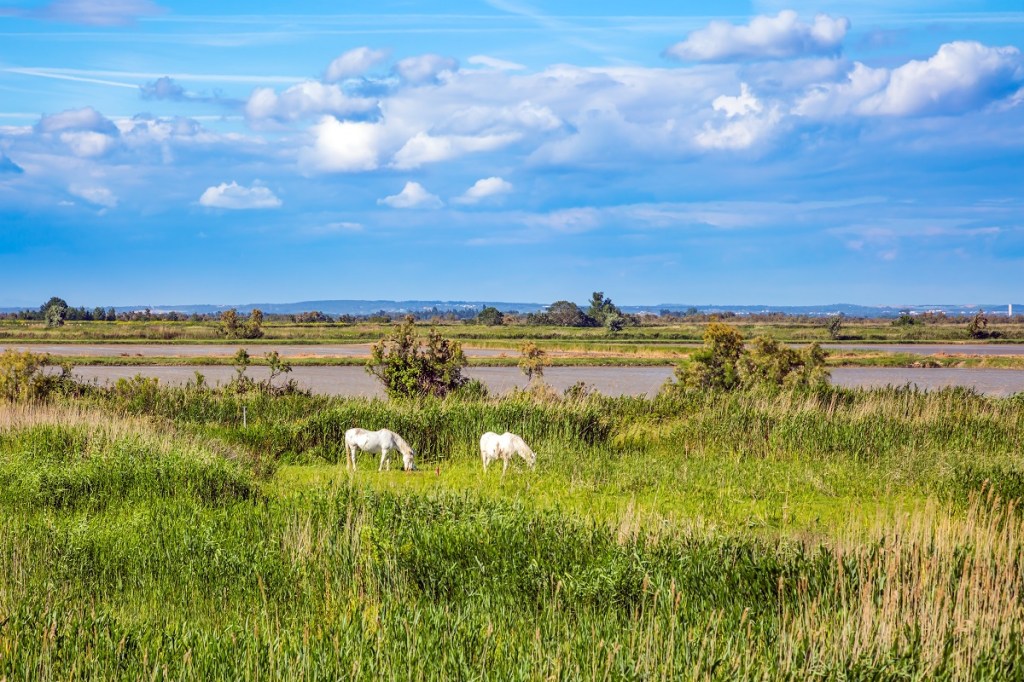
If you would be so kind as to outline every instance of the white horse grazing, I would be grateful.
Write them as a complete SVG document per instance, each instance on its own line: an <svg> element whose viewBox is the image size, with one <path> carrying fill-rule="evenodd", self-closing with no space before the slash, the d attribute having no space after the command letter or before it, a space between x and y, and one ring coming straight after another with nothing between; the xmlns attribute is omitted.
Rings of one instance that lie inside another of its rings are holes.
<svg viewBox="0 0 1024 682"><path fill-rule="evenodd" d="M503 476L507 469L511 458L517 454L523 458L531 468L535 466L536 456L520 436L507 432L501 435L491 432L487 432L481 436L480 447L483 466L485 473L490 463L500 458L503 460Z"/></svg>
<svg viewBox="0 0 1024 682"><path fill-rule="evenodd" d="M353 428L346 431L345 436L345 444L348 457L347 467L356 468L356 454L359 450L381 455L379 471L390 468L390 450L399 450L403 457L403 467L406 471L415 470L414 458L415 453L408 443L397 434L387 429L381 429L377 431L370 431L359 428Z"/></svg>

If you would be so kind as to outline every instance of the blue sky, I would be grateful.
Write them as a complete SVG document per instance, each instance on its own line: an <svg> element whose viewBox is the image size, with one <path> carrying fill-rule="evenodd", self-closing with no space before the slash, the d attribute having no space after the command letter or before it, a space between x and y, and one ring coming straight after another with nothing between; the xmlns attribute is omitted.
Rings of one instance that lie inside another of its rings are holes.
<svg viewBox="0 0 1024 682"><path fill-rule="evenodd" d="M1024 2L774 2L719 2L708 16L704 4L659 0L641 3L480 1L343 3L194 2L150 0L0 0L0 305L36 305L56 294L76 305L278 302L331 298L549 301L603 290L619 303L991 303L1024 299Z"/></svg>

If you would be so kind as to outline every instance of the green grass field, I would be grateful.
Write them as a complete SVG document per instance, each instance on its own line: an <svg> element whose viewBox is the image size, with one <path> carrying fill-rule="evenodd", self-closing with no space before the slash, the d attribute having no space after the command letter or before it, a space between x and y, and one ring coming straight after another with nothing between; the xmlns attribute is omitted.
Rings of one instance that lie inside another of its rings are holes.
<svg viewBox="0 0 1024 682"><path fill-rule="evenodd" d="M927 394L904 390L678 394L649 399L514 394L500 399L394 402L301 396L238 395L128 382L48 404L0 406L0 679L155 678L186 679L600 679L1015 678L1024 670L1023 523L1016 506L1024 491L1020 446L1024 425L1024 403L953 390ZM352 475L341 464L341 434L352 425L394 428L417 449L420 472L376 472L375 458L365 455ZM503 479L499 466L483 473L476 444L480 432L507 428L523 435L539 454L535 471L515 462Z"/></svg>

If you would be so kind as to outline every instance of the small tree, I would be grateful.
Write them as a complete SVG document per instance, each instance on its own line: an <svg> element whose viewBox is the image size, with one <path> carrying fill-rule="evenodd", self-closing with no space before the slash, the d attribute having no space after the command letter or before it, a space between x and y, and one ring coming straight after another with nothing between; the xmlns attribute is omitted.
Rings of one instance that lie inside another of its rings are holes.
<svg viewBox="0 0 1024 682"><path fill-rule="evenodd" d="M739 383L737 364L743 349L743 337L736 329L728 325L716 322L708 325L703 336L704 347L692 355L689 363L677 368L676 374L681 383L695 388L728 390L736 387Z"/></svg>
<svg viewBox="0 0 1024 682"><path fill-rule="evenodd" d="M614 334L621 332L625 325L625 319L619 315L611 315L605 319L605 325L609 333Z"/></svg>
<svg viewBox="0 0 1024 682"><path fill-rule="evenodd" d="M488 326L501 326L504 322L504 314L496 308L488 305L481 310L477 317L477 323Z"/></svg>
<svg viewBox="0 0 1024 682"><path fill-rule="evenodd" d="M63 326L68 316L69 307L66 301L61 298L54 296L40 307L40 311L48 327L54 327Z"/></svg>
<svg viewBox="0 0 1024 682"><path fill-rule="evenodd" d="M840 339L841 331L843 324L843 316L841 312L840 314L829 318L827 322L827 330L831 339L836 340Z"/></svg>
<svg viewBox="0 0 1024 682"><path fill-rule="evenodd" d="M979 310L973 317L968 324L967 330L970 337L976 339L988 338L987 326L989 321L983 310Z"/></svg>
<svg viewBox="0 0 1024 682"><path fill-rule="evenodd" d="M521 348L521 358L519 361L518 366L531 383L535 378L539 380L543 379L543 374L546 358L546 354L544 350L538 347L536 343L531 341L524 344Z"/></svg>
<svg viewBox="0 0 1024 682"><path fill-rule="evenodd" d="M583 327L596 326L596 321L587 315L574 303L564 300L554 302L550 305L547 311L543 316L543 320L548 323L559 326L576 327Z"/></svg>
<svg viewBox="0 0 1024 682"><path fill-rule="evenodd" d="M602 292L593 292L587 314L591 318L598 324L606 324L610 318L622 316L621 310L612 302L611 298L606 298Z"/></svg>
<svg viewBox="0 0 1024 682"><path fill-rule="evenodd" d="M431 329L425 343L415 336L414 318L407 316L403 324L371 348L371 358L367 364L366 371L381 381L389 397L402 398L430 395L442 397L463 385L466 380L461 371L468 363L459 342L443 338L435 329Z"/></svg>
<svg viewBox="0 0 1024 682"><path fill-rule="evenodd" d="M220 321L219 332L229 338L237 338L240 323L238 314L236 309L232 308L222 312L220 316Z"/></svg>

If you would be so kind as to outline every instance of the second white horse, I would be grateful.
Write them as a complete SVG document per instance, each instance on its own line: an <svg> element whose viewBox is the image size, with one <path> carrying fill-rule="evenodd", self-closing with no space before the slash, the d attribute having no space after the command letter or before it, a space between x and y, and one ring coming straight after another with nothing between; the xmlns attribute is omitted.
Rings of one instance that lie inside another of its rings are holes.
<svg viewBox="0 0 1024 682"><path fill-rule="evenodd" d="M381 429L377 431L370 431L359 428L353 428L346 431L345 436L345 445L348 462L347 467L356 468L356 452L363 451L381 455L379 471L390 468L390 454L391 450L398 450L403 456L403 467L406 471L415 470L414 456L415 452L404 439L394 432L387 429Z"/></svg>
<svg viewBox="0 0 1024 682"><path fill-rule="evenodd" d="M511 458L517 454L523 458L530 467L534 467L536 462L536 455L527 445L521 437L508 431L501 435L491 432L487 432L481 436L480 443L481 454L484 471L486 471L489 464L499 458L503 460L503 476L507 469Z"/></svg>

